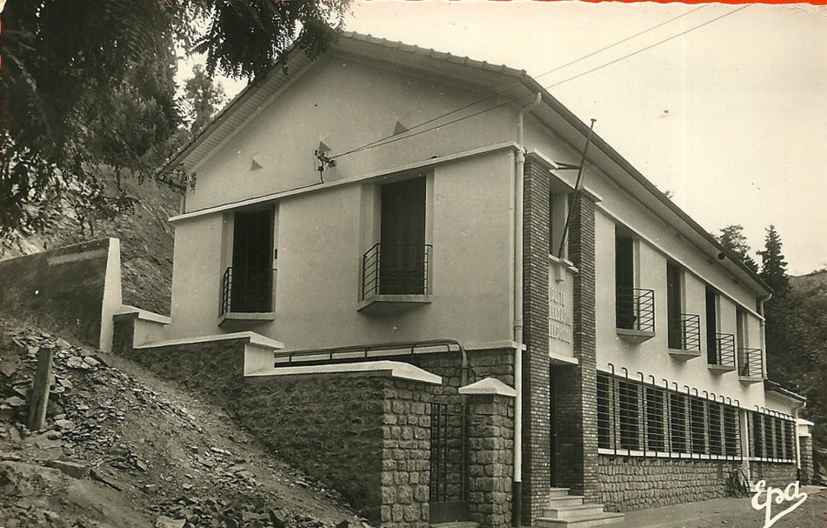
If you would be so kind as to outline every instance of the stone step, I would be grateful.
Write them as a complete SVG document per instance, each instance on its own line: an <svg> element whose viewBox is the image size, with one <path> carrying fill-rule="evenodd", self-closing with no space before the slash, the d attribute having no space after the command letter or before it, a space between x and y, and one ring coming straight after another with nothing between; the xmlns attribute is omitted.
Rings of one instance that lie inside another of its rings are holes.
<svg viewBox="0 0 827 528"><path fill-rule="evenodd" d="M538 528L589 528L608 525L622 522L624 517L623 513L611 513L605 512L600 514L586 517L581 517L573 519L552 519L544 517L537 518L535 523Z"/></svg>
<svg viewBox="0 0 827 528"><path fill-rule="evenodd" d="M560 487L552 487L549 491L548 497L556 497L565 496L569 495L570 488Z"/></svg>
<svg viewBox="0 0 827 528"><path fill-rule="evenodd" d="M477 522L469 521L452 521L442 523L430 524L430 528L479 528L479 524Z"/></svg>
<svg viewBox="0 0 827 528"><path fill-rule="evenodd" d="M586 517L593 517L605 513L603 504L583 504L571 506L566 506L558 508L544 508L542 517L552 519L572 519Z"/></svg>
<svg viewBox="0 0 827 528"><path fill-rule="evenodd" d="M545 509L554 509L563 507L572 506L582 505L584 502L584 496L573 496L565 496L549 497L546 502Z"/></svg>

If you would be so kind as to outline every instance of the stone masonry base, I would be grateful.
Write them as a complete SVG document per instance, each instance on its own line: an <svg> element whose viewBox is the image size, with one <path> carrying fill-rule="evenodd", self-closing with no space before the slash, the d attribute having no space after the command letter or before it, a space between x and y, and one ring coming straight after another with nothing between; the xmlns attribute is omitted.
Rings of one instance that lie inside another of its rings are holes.
<svg viewBox="0 0 827 528"><path fill-rule="evenodd" d="M727 480L731 473L741 465L741 460L729 461L660 459L622 456L600 455L598 473L601 485L601 501L605 504L608 510L625 512L724 497L728 494ZM781 488L796 480L796 468L794 464L752 462L751 467L753 480L766 479L768 484Z"/></svg>

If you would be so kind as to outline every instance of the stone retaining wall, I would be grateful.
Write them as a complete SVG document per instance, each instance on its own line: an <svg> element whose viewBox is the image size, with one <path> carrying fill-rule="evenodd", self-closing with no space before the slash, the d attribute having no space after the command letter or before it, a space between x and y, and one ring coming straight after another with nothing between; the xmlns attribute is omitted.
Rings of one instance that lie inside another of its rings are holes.
<svg viewBox="0 0 827 528"><path fill-rule="evenodd" d="M135 350L131 348L131 318L116 320L116 350L161 376L200 393L226 408L240 423L280 457L339 491L376 526L424 528L428 525L428 492L430 448L430 394L425 385L367 374L286 378L243 378L243 339Z"/></svg>
<svg viewBox="0 0 827 528"><path fill-rule="evenodd" d="M800 436L799 439L801 468L799 477L802 484L810 484L813 482L814 474L814 464L813 455L812 436Z"/></svg>
<svg viewBox="0 0 827 528"><path fill-rule="evenodd" d="M660 459L605 455L599 455L598 475L601 489L600 502L605 503L607 510L625 512L723 497L727 495L727 480L732 471L741 466L741 461L727 461Z"/></svg>
<svg viewBox="0 0 827 528"><path fill-rule="evenodd" d="M798 472L795 463L762 462L750 461L750 472L752 481L765 480L768 485L779 488L783 488L793 482L798 480Z"/></svg>

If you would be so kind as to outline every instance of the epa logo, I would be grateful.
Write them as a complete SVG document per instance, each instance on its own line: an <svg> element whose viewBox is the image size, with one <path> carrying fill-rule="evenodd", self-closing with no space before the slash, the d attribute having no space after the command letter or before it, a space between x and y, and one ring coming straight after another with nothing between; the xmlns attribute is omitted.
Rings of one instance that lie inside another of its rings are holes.
<svg viewBox="0 0 827 528"><path fill-rule="evenodd" d="M782 490L781 488L775 488L767 485L765 480L761 480L755 486L755 495L752 497L751 504L754 509L759 511L763 509L765 514L765 520L763 528L769 528L786 515L801 506L806 500L808 495L800 490L800 485L798 481L791 483ZM792 503L786 508L780 511L774 516L772 514L772 508L773 504L780 506L788 503Z"/></svg>

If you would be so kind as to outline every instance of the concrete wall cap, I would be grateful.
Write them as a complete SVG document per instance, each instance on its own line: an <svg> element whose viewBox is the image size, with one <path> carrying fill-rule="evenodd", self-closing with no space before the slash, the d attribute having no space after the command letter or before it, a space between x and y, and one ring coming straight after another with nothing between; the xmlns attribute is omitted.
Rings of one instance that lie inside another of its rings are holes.
<svg viewBox="0 0 827 528"><path fill-rule="evenodd" d="M251 344L273 349L284 349L284 344L257 333L249 331L200 336L160 341L151 342L135 347L137 349L156 348L172 346L193 344L231 340L245 340Z"/></svg>
<svg viewBox="0 0 827 528"><path fill-rule="evenodd" d="M122 316L131 315L136 317L141 320L149 321L167 325L171 323L171 317L166 316L142 309L129 305L121 305L123 306L112 315L117 316Z"/></svg>
<svg viewBox="0 0 827 528"><path fill-rule="evenodd" d="M515 389L497 379L488 377L466 386L459 388L459 393L465 395L485 395L487 394L498 395L515 398L517 394Z"/></svg>
<svg viewBox="0 0 827 528"><path fill-rule="evenodd" d="M297 376L302 375L365 373L384 374L396 378L437 385L442 385L442 377L410 364L397 361L381 360L350 363L341 363L272 368L267 370L259 370L249 373L247 377Z"/></svg>

